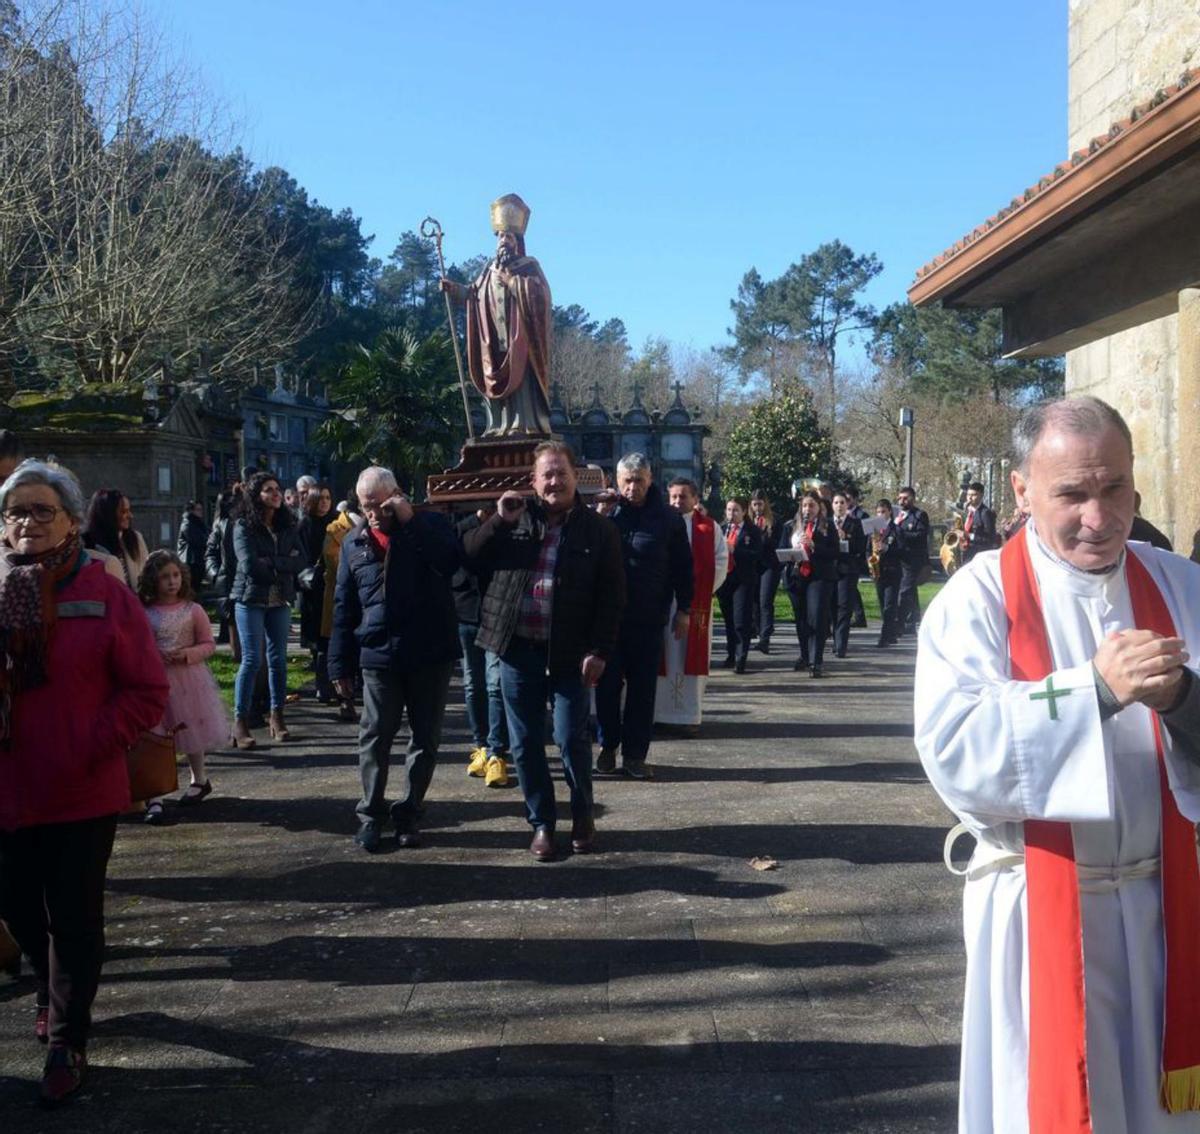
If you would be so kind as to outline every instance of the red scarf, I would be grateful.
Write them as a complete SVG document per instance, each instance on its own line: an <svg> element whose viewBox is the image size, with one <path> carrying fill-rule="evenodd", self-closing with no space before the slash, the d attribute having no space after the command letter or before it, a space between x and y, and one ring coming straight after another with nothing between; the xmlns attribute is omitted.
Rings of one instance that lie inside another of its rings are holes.
<svg viewBox="0 0 1200 1134"><path fill-rule="evenodd" d="M740 524L735 525L731 524L726 536L726 540L728 551L728 560L727 569L728 575L732 575L735 567L735 548L741 528Z"/></svg>
<svg viewBox="0 0 1200 1134"><path fill-rule="evenodd" d="M1029 819L1024 823L1028 914L1030 1023L1028 1104L1031 1134L1090 1134L1092 1127L1087 1082L1084 968L1080 903L1071 824ZM1165 1001L1160 1104L1171 1113L1200 1109L1200 880L1194 828L1179 812L1167 782L1160 719L1153 715L1161 794L1162 902L1166 947ZM1026 538L1013 538L1001 552L1001 574L1009 626L1008 638L1012 677L1019 681L1041 681L1053 671L1053 661ZM1169 610L1148 571L1132 552L1127 551L1125 568L1136 626L1173 638L1175 629Z"/></svg>

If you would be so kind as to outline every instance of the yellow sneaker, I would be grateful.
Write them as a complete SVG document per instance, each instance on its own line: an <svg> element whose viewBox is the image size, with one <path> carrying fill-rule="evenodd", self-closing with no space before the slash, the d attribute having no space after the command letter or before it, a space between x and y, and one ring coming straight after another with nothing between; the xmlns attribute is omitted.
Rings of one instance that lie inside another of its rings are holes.
<svg viewBox="0 0 1200 1134"><path fill-rule="evenodd" d="M487 750L483 747L478 747L472 751L469 760L467 772L468 776L480 777L485 775L485 771L489 762Z"/></svg>
<svg viewBox="0 0 1200 1134"><path fill-rule="evenodd" d="M506 787L508 782L507 765L503 757L494 756L487 760L486 767L485 784L489 787Z"/></svg>

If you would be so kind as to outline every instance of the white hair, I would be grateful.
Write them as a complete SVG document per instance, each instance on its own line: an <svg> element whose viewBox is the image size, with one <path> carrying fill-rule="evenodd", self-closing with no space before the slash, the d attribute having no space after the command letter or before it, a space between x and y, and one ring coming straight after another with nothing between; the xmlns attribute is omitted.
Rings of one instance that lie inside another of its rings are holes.
<svg viewBox="0 0 1200 1134"><path fill-rule="evenodd" d="M51 487L57 494L65 511L77 522L83 521L86 506L78 479L70 470L58 464L28 459L20 464L0 486L0 512L4 509L8 497L16 488L29 484L39 484Z"/></svg>
<svg viewBox="0 0 1200 1134"><path fill-rule="evenodd" d="M1022 413L1013 430L1012 444L1014 468L1023 473L1027 473L1033 450L1045 431L1052 427L1071 435L1096 436L1111 427L1123 437L1132 455L1133 445L1130 429L1120 413L1107 403L1093 396L1086 395L1043 402L1027 409Z"/></svg>
<svg viewBox="0 0 1200 1134"><path fill-rule="evenodd" d="M314 487L318 484L317 478L308 474L299 477L296 482L296 488L297 492Z"/></svg>
<svg viewBox="0 0 1200 1134"><path fill-rule="evenodd" d="M386 490L398 488L398 483L393 472L384 466L369 466L360 473L355 486L360 489L365 485L377 485ZM363 495L360 490L359 495Z"/></svg>
<svg viewBox="0 0 1200 1134"><path fill-rule="evenodd" d="M640 452L632 452L620 457L617 466L618 471L633 475L643 471L651 472L651 464L646 455Z"/></svg>

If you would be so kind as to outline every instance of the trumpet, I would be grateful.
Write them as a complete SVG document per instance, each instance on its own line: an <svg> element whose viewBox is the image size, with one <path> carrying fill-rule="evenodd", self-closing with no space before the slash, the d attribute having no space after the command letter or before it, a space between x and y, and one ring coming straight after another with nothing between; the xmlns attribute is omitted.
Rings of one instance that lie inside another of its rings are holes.
<svg viewBox="0 0 1200 1134"><path fill-rule="evenodd" d="M939 554L940 561L947 576L951 575L961 567L964 540L962 531L956 527L946 532Z"/></svg>

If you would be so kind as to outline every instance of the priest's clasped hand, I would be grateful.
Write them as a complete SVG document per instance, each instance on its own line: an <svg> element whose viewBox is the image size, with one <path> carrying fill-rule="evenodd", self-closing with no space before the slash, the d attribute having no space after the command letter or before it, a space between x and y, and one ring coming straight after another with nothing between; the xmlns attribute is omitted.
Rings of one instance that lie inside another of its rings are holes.
<svg viewBox="0 0 1200 1134"><path fill-rule="evenodd" d="M1157 711L1169 709L1179 697L1185 676L1184 668L1189 658L1183 639L1163 637L1150 630L1124 630L1110 634L1098 649L1094 659L1095 668L1123 707L1138 701Z"/></svg>

